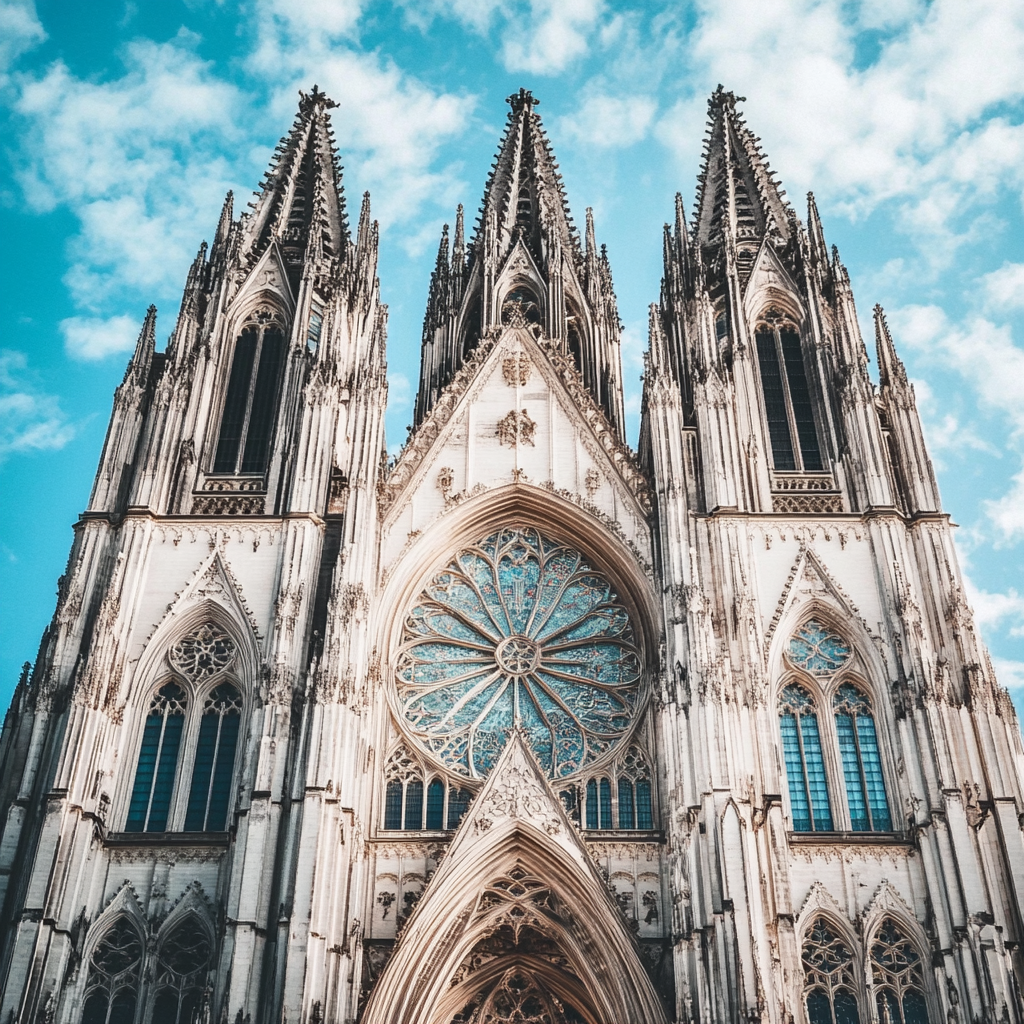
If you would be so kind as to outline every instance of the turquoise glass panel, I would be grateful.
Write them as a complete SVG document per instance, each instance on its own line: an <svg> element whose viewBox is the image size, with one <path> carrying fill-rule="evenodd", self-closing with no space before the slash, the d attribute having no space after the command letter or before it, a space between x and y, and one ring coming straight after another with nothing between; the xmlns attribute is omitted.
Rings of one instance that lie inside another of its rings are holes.
<svg viewBox="0 0 1024 1024"><path fill-rule="evenodd" d="M833 827L826 776L816 716L812 714L800 715L800 725L802 733L805 767L813 817L813 828L817 831L831 831Z"/></svg>
<svg viewBox="0 0 1024 1024"><path fill-rule="evenodd" d="M642 829L654 829L651 784L647 779L642 779L637 782L636 792L637 808L637 828Z"/></svg>
<svg viewBox="0 0 1024 1024"><path fill-rule="evenodd" d="M864 791L860 768L860 762L854 730L854 718L848 714L839 712L835 719L842 760L852 830L857 831L870 831L870 819L868 815L866 795Z"/></svg>
<svg viewBox="0 0 1024 1024"><path fill-rule="evenodd" d="M507 528L458 553L431 581L408 616L397 667L398 692L406 722L423 746L457 773L476 778L486 775L504 748L511 730L519 725L543 768L552 780L572 776L608 753L631 728L642 701L642 663L635 631L608 578L587 564L579 552L529 528Z"/></svg>
<svg viewBox="0 0 1024 1024"><path fill-rule="evenodd" d="M849 659L852 652L850 646L842 637L819 622L812 619L799 628L789 642L788 657L793 664L812 674L821 675L838 671Z"/></svg>
<svg viewBox="0 0 1024 1024"><path fill-rule="evenodd" d="M808 831L812 830L810 811L807 794L803 762L798 738L796 717L789 712L780 716L780 729L782 738L784 758L790 798L793 830L798 831Z"/></svg>
<svg viewBox="0 0 1024 1024"><path fill-rule="evenodd" d="M634 790L633 783L627 779L618 779L618 828L623 829L632 829L636 827L634 808Z"/></svg>
<svg viewBox="0 0 1024 1024"><path fill-rule="evenodd" d="M445 784L438 779L433 779L429 785L427 791L426 829L433 830L439 830L444 828L444 804Z"/></svg>

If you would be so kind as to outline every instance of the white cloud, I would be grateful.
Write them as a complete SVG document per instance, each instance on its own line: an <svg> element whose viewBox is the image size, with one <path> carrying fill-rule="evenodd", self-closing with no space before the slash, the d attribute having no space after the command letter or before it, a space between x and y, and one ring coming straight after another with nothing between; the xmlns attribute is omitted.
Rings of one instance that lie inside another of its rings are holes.
<svg viewBox="0 0 1024 1024"><path fill-rule="evenodd" d="M74 437L74 428L67 420L56 397L42 393L28 377L26 357L21 352L0 349L0 462L10 454L61 449Z"/></svg>
<svg viewBox="0 0 1024 1024"><path fill-rule="evenodd" d="M1006 593L990 593L976 588L969 578L965 578L966 587L978 626L983 631L990 629L1009 627L1010 636L1024 636L1024 596L1011 587Z"/></svg>
<svg viewBox="0 0 1024 1024"><path fill-rule="evenodd" d="M589 35L595 27L603 8L602 0L530 0L528 18L511 14L503 39L502 58L507 70L549 75L562 71L575 59L586 52Z"/></svg>
<svg viewBox="0 0 1024 1024"><path fill-rule="evenodd" d="M1024 7L999 0L938 0L926 6L908 3L887 6L894 17L881 18L881 3L850 5L828 0L703 0L690 38L691 80L703 81L707 90L718 82L749 97L745 110L794 194L811 189L852 215L865 215L886 201L896 202L899 224L913 235L932 264L948 263L966 231L971 205L1006 188L1019 192L1024 185L1024 126L1002 117L985 117L995 105L1017 102L1024 93ZM685 94L659 126L659 134L690 166L696 155L703 98ZM877 51L864 63L861 31L884 24L888 32L876 39Z"/></svg>
<svg viewBox="0 0 1024 1024"><path fill-rule="evenodd" d="M65 350L70 357L82 361L94 361L103 359L112 354L133 350L140 328L140 323L126 314L109 318L87 317L71 317L60 322L60 329L65 341Z"/></svg>
<svg viewBox="0 0 1024 1024"><path fill-rule="evenodd" d="M62 62L55 62L41 78L26 81L15 110L30 123L24 141L20 179L30 206L41 212L63 205L77 215L82 229L70 245L71 263L66 280L78 305L98 309L119 290L138 289L163 295L176 294L202 234L213 229L222 195L232 183L231 167L223 155L225 144L237 141L234 118L237 90L213 76L211 68L191 51L192 37L184 33L165 45L139 40L125 50L125 75L101 84L76 78Z"/></svg>
<svg viewBox="0 0 1024 1024"><path fill-rule="evenodd" d="M978 317L966 324L958 326L951 323L943 310L936 306L909 306L891 312L890 319L896 329L898 339L918 352L922 358L932 360L956 372L973 388L979 399L979 408L1000 412L1010 424L1011 444L1018 445L1024 437L1024 349L1014 343L1009 325L998 326L986 319ZM1000 499L985 503L989 517L1006 542L1014 542L1024 536L1024 468L1015 476L1012 489Z"/></svg>
<svg viewBox="0 0 1024 1024"><path fill-rule="evenodd" d="M1005 262L1002 267L983 276L981 282L988 304L994 308L1006 310L1015 309L1024 309L1024 263L1015 263Z"/></svg>
<svg viewBox="0 0 1024 1024"><path fill-rule="evenodd" d="M270 84L274 94L272 113L280 121L294 112L297 88L308 89L314 81L339 105L330 113L350 177L375 193L374 215L384 224L411 218L429 200L454 203L460 184L453 167L434 168L442 144L464 132L476 101L472 97L434 91L378 54L359 52L345 45L341 37L352 29L340 16L320 26L308 12L301 20L283 18L278 10L291 10L291 5L267 2L260 6L259 47L250 59L250 69Z"/></svg>
<svg viewBox="0 0 1024 1024"><path fill-rule="evenodd" d="M20 56L40 43L46 38L46 34L38 18L33 0L0 0L0 83L4 82L7 72Z"/></svg>
<svg viewBox="0 0 1024 1024"><path fill-rule="evenodd" d="M1018 707L1018 714L1024 717L1024 662L997 657L993 657L992 662L999 683L1010 691L1013 696Z"/></svg>
<svg viewBox="0 0 1024 1024"><path fill-rule="evenodd" d="M563 134L586 144L601 148L628 147L642 140L647 134L656 110L656 101L649 96L609 95L592 95L587 97L575 113L562 119L560 125Z"/></svg>

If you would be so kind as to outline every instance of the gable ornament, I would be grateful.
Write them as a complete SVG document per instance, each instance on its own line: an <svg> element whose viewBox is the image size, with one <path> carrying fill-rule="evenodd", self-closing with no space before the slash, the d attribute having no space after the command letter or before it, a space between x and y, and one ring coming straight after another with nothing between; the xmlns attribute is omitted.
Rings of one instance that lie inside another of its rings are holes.
<svg viewBox="0 0 1024 1024"><path fill-rule="evenodd" d="M514 447L520 444L527 444L531 446L535 444L534 437L537 425L529 416L525 410L512 410L497 423L496 434L501 444Z"/></svg>

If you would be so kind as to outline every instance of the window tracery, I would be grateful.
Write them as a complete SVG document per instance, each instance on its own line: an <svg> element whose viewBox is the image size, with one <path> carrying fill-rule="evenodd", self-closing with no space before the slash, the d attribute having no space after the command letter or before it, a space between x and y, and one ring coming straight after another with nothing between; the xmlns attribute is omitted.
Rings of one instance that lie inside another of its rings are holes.
<svg viewBox="0 0 1024 1024"><path fill-rule="evenodd" d="M803 356L799 329L791 318L775 309L769 309L758 321L755 332L759 368L774 469L781 471L819 471L823 468L813 408Z"/></svg>
<svg viewBox="0 0 1024 1024"><path fill-rule="evenodd" d="M516 722L524 729L543 768L553 779L570 777L610 750L632 727L642 696L640 651L629 616L606 576L590 567L581 553L530 528L506 528L459 552L431 582L408 617L397 667L398 694L407 724L424 747L456 773L479 779L490 770Z"/></svg>
<svg viewBox="0 0 1024 1024"><path fill-rule="evenodd" d="M871 971L878 1019L893 1024L928 1024L928 1016L924 992L924 979L921 958L913 943L892 918L886 918L875 935L870 948Z"/></svg>
<svg viewBox="0 0 1024 1024"><path fill-rule="evenodd" d="M846 673L853 663L853 646L836 631L813 617L796 630L786 646L787 662L802 674L800 681L789 682L780 693L779 710L780 732L794 831L834 831L838 814L839 830L892 832L893 820L889 805L876 724L870 698ZM831 704L832 718L821 712ZM845 794L845 804L838 798Z"/></svg>
<svg viewBox="0 0 1024 1024"><path fill-rule="evenodd" d="M277 312L265 307L257 310L248 318L236 341L222 414L219 436L213 466L213 473L244 474L262 474L266 470L277 411L280 385L285 353L285 334L283 325Z"/></svg>
<svg viewBox="0 0 1024 1024"><path fill-rule="evenodd" d="M180 676L163 684L152 696L143 729L124 829L128 832L221 831L226 830L243 708L242 694L235 684L222 678L235 662L237 647L224 630L215 623L207 620L168 649L168 662Z"/></svg>
<svg viewBox="0 0 1024 1024"><path fill-rule="evenodd" d="M819 917L813 923L805 938L802 953L804 976L804 998L807 1011L808 1024L861 1024L856 996L857 982L853 955L846 943L828 925L824 919Z"/></svg>
<svg viewBox="0 0 1024 1024"><path fill-rule="evenodd" d="M161 945L158 952L154 982L154 997L151 1024L196 1024L200 1018L207 973L212 955L212 947L205 929L196 918L189 916L172 931Z"/></svg>
<svg viewBox="0 0 1024 1024"><path fill-rule="evenodd" d="M473 794L467 790L447 783L439 777L432 777L424 789L425 772L404 748L399 748L390 756L385 772L384 830L453 830L457 828L467 810Z"/></svg>
<svg viewBox="0 0 1024 1024"><path fill-rule="evenodd" d="M126 917L117 918L94 949L90 957L82 1019L82 1024L134 1024L141 975L143 944L139 934Z"/></svg>

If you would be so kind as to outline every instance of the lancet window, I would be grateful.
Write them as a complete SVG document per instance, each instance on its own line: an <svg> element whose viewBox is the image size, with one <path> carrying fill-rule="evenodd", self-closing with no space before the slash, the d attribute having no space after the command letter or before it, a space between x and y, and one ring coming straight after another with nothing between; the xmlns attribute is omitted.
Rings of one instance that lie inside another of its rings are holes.
<svg viewBox="0 0 1024 1024"><path fill-rule="evenodd" d="M86 986L82 1024L133 1024L136 1014L144 947L140 935L127 918L122 916L117 918L94 949L90 957Z"/></svg>
<svg viewBox="0 0 1024 1024"><path fill-rule="evenodd" d="M861 1024L856 994L857 984L854 957L848 945L824 919L819 917L814 921L805 938L802 951L802 962L804 974L804 996L808 1024Z"/></svg>
<svg viewBox="0 0 1024 1024"><path fill-rule="evenodd" d="M161 944L157 956L151 1024L195 1024L199 1020L204 990L212 953L212 945L204 927L190 915L176 927Z"/></svg>
<svg viewBox="0 0 1024 1024"><path fill-rule="evenodd" d="M224 831L227 825L242 712L242 696L236 685L223 677L235 661L236 646L227 634L214 623L204 623L173 645L167 655L176 677L160 686L151 699L143 729L125 827L125 832Z"/></svg>
<svg viewBox="0 0 1024 1024"><path fill-rule="evenodd" d="M611 771L589 778L578 787L561 789L560 796L568 814L588 830L634 829L649 830L654 828L654 821L651 776L646 760L637 746L631 746L613 766Z"/></svg>
<svg viewBox="0 0 1024 1024"><path fill-rule="evenodd" d="M793 831L892 831L893 822L886 790L882 757L874 714L869 696L850 676L854 658L852 647L841 635L814 618L804 623L790 638L785 660L795 671L794 677L783 686L778 705L782 751L788 788Z"/></svg>
<svg viewBox="0 0 1024 1024"><path fill-rule="evenodd" d="M384 830L452 830L457 828L469 805L473 794L468 790L449 784L438 776L433 776L425 786L425 774L421 766L404 749L398 748L389 760L385 773Z"/></svg>
<svg viewBox="0 0 1024 1024"><path fill-rule="evenodd" d="M762 390L774 468L780 471L818 471L823 468L813 408L802 351L799 329L791 320L776 310L769 310L757 324L755 334Z"/></svg>
<svg viewBox="0 0 1024 1024"><path fill-rule="evenodd" d="M886 918L876 933L870 947L870 960L873 988L878 1019L893 1024L928 1024L929 1020L924 992L924 977L921 957L914 944L892 918Z"/></svg>
<svg viewBox="0 0 1024 1024"><path fill-rule="evenodd" d="M262 308L256 311L244 325L235 344L213 467L214 473L237 474L262 474L267 467L278 405L280 382L285 356L285 331L278 315L269 309Z"/></svg>

